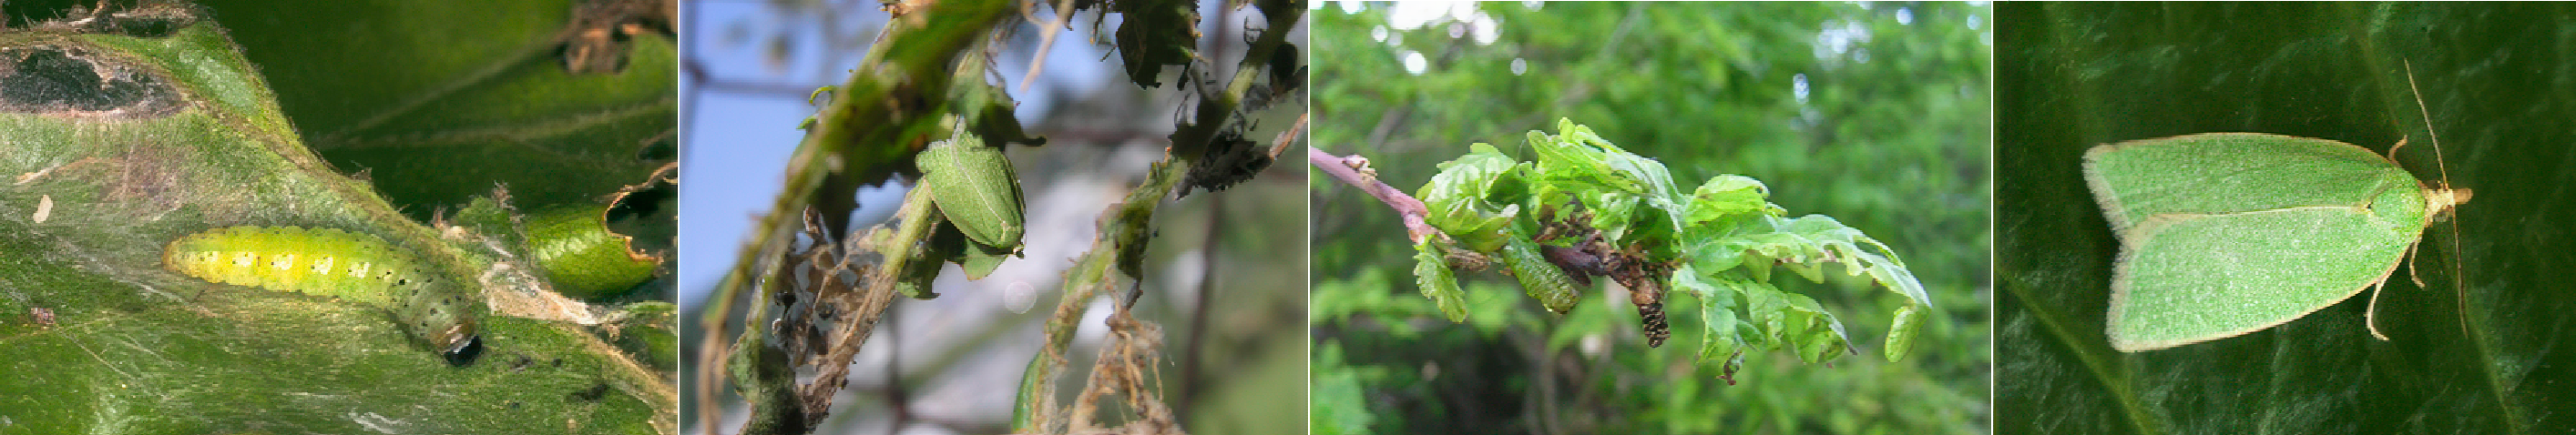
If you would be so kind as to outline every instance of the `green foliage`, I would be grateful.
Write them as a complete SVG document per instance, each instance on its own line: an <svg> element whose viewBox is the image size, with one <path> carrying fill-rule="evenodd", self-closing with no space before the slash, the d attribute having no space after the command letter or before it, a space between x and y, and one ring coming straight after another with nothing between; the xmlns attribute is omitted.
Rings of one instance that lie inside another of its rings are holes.
<svg viewBox="0 0 2576 435"><path fill-rule="evenodd" d="M2556 253L2576 240L2563 223L2576 214L2564 185L2576 176L2576 132L2565 127L2576 111L2559 96L2576 95L2576 57L2528 55L2535 40L2559 48L2576 29L2565 4L2391 3L2147 4L1999 4L1997 94L1998 172L2011 180L1996 187L1997 434L2191 434L2252 433L2286 428L2315 433L2548 433L2576 426L2575 382L2576 355L2563 351L2576 292L2567 292L2563 270L2576 270L2576 257ZM2120 242L2086 186L2083 170L2085 150L2107 143L2206 132L2250 132L2330 139L2382 152L2405 139L2395 158L2418 178L2476 190L2475 199L2426 231L2414 254L2375 296L2354 297L2263 331L2163 350L2118 353L2104 335ZM2374 321L2387 340L2374 339L2365 325Z"/></svg>
<svg viewBox="0 0 2576 435"><path fill-rule="evenodd" d="M607 225L605 211L596 206L573 205L557 207L532 213L525 218L527 228L525 238L532 261L546 272L545 277L554 284L557 292L570 297L588 300L602 300L625 294L653 276L664 259L636 252L633 237L619 234Z"/></svg>
<svg viewBox="0 0 2576 435"><path fill-rule="evenodd" d="M1415 257L1417 264L1413 272L1417 277L1417 285L1424 296L1432 300L1438 307L1442 315L1452 322L1464 322L1467 316L1464 295L1459 288L1454 271L1447 264L1445 243L1437 240L1426 240L1416 245L1417 253Z"/></svg>
<svg viewBox="0 0 2576 435"><path fill-rule="evenodd" d="M1911 297L1888 297L1871 278L1817 272L1826 282L1772 279L1780 293L1804 295L1833 311L1871 313L1837 318L1850 332L1892 331L1889 342L1907 342L1897 318L1921 318L1909 339L1917 350L1897 364L1872 356L1803 366L1792 353L1748 353L1738 386L1724 384L1719 366L1699 364L1698 346L1639 346L1639 316L1624 297L1590 291L1565 315L1548 314L1501 274L1457 274L1465 323L1454 323L1412 274L1424 249L1406 244L1403 224L1378 201L1326 177L1314 177L1313 316L1317 350L1341 348L1341 363L1315 362L1316 413L1367 413L1366 433L1984 433L1988 379L1988 150L1989 8L1976 4L1480 3L1492 27L1441 21L1419 29L1389 26L1386 8L1331 6L1315 11L1315 81L1315 144L1330 153L1364 155L1391 186L1423 186L1453 169L1433 163L1462 158L1460 144L1491 143L1496 153L1533 164L1542 157L1525 137L1568 117L1617 139L1617 148L1664 164L1676 195L1699 204L1699 226L1725 215L1755 216L1764 205L1823 215L1904 251L1904 265L1922 285L1929 304L1908 314ZM1735 311L1684 305L1668 311L1676 343L1700 343L1708 336L1708 317ZM1364 402L1331 401L1325 381L1354 378ZM1481 218L1542 212L1495 202ZM1484 190L1503 192L1530 187L1497 182ZM1631 229L1623 237L1651 238L1656 229ZM1414 53L1424 61L1418 74L1403 64ZM1461 249L1474 249L1474 237L1452 235ZM1760 181L1719 176L1725 173L1756 175Z"/></svg>
<svg viewBox="0 0 2576 435"><path fill-rule="evenodd" d="M1383 368L1364 367L1354 368L1343 365L1343 350L1336 344L1328 344L1314 351L1315 372L1327 376L1313 380L1312 400L1317 404L1309 414L1309 427L1313 434L1326 435L1365 434L1373 416L1363 411L1366 407L1361 377L1383 377Z"/></svg>
<svg viewBox="0 0 2576 435"><path fill-rule="evenodd" d="M1440 212L1429 222L1474 247L1501 245L1500 249L1478 252L1496 258L1547 311L1561 313L1574 307L1577 289L1565 270L1538 254L1538 242L1528 238L1543 221L1562 217L1521 215L1522 210L1550 210L1552 204L1579 204L1592 218L1584 221L1620 251L1642 252L1649 270L1675 270L1668 276L1650 276L1659 285L1686 291L1700 299L1707 323L1700 358L1726 364L1730 374L1745 352L1794 347L1802 360L1811 363L1831 360L1851 348L1838 320L1809 296L1782 291L1767 282L1773 265L1787 268L1812 281L1821 281L1825 263L1845 263L1851 275L1864 275L1909 300L1900 310L1915 310L1930 302L1922 286L1886 246L1821 214L1788 219L1782 207L1768 202L1768 191L1757 179L1720 174L1682 196L1661 162L1629 153L1582 125L1560 119L1558 136L1532 131L1528 143L1538 157L1535 162L1518 162L1489 145L1473 144L1469 154L1441 165L1444 171L1421 189L1426 207ZM1450 315L1461 302L1446 256L1433 255L1425 241L1415 269L1426 293ZM1890 338L1911 336L1918 324L1896 323L1891 329ZM1892 361L1906 352L1893 341L1886 353Z"/></svg>

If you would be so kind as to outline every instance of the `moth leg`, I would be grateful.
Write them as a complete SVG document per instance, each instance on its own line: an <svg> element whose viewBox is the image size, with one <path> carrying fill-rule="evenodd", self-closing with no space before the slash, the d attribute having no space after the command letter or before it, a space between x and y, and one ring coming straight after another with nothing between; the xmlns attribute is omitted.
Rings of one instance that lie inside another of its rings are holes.
<svg viewBox="0 0 2576 435"><path fill-rule="evenodd" d="M2426 286L2420 275L2420 269L2418 269L2415 261L2418 255L2417 247L2420 246L2420 238L2415 242L2409 243L2408 248L2404 254L2407 258L2410 280L2420 288L2425 288ZM2384 287L2385 278L2381 282Z"/></svg>
<svg viewBox="0 0 2576 435"><path fill-rule="evenodd" d="M2374 284L2371 300L2365 314L2365 318L2366 326L2372 336L2382 341L2386 341L2390 340L2376 326L2375 318L2376 306L2380 295L2384 289L2386 280L2382 279L2378 283Z"/></svg>

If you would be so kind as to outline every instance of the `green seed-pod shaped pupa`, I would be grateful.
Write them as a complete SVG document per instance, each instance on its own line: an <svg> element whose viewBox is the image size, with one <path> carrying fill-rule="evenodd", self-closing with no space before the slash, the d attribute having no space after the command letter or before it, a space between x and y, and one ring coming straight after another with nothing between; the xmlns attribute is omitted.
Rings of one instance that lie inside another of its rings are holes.
<svg viewBox="0 0 2576 435"><path fill-rule="evenodd" d="M1570 310L1579 299L1577 284L1563 269L1545 259L1535 243L1515 236L1503 246L1501 259L1509 272L1515 276L1528 295L1537 300L1550 312L1562 314Z"/></svg>
<svg viewBox="0 0 2576 435"><path fill-rule="evenodd" d="M928 188L933 202L945 217L977 244L1014 250L1020 245L1025 220L1020 186L1010 163L999 147L986 146L982 140L972 135L960 134L950 140L934 142L916 157L917 168L924 174L920 188Z"/></svg>
<svg viewBox="0 0 2576 435"><path fill-rule="evenodd" d="M414 338L455 365L469 364L480 348L476 322L468 304L473 303L459 283L441 279L425 262L373 235L324 228L239 226L215 229L182 237L170 243L165 250L164 266L174 271L212 282L333 297L387 309Z"/></svg>

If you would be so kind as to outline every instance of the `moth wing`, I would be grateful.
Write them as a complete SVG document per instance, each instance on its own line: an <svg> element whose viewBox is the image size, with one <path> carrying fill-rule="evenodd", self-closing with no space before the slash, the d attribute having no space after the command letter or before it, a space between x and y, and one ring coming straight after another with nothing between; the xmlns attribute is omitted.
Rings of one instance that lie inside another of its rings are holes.
<svg viewBox="0 0 2576 435"><path fill-rule="evenodd" d="M2085 154L2084 171L2088 185L2117 234L2123 234L2149 217L2165 214L2215 214L2278 209L2289 207L2360 203L2369 199L2372 192L2356 192L2353 186L2367 186L2393 176L2413 181L2401 167L2364 148L2332 140L2254 133L2210 133L2105 144L2092 148Z"/></svg>
<svg viewBox="0 0 2576 435"><path fill-rule="evenodd" d="M2390 219L2353 207L2321 206L2226 214L2167 214L2151 217L2123 234L2122 252L2115 266L2107 328L2113 348L2130 352L2158 349L2240 335L2285 323L2341 301L2386 278L2395 269L2417 232L2404 230Z"/></svg>

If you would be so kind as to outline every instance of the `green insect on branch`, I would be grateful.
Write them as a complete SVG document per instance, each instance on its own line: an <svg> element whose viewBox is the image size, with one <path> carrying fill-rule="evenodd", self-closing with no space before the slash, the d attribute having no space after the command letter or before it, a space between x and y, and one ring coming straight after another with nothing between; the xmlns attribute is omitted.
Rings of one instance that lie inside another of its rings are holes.
<svg viewBox="0 0 2576 435"><path fill-rule="evenodd" d="M989 29L1010 19L1013 3L1002 1L951 1L936 4L890 23L861 65L844 84L835 86L842 96L831 100L816 116L817 121L790 159L786 182L776 204L756 227L756 238L743 249L736 265L718 285L701 324L704 352L697 366L727 368L698 378L699 404L712 404L728 373L754 408L745 433L804 433L828 410L829 397L799 399L788 358L770 346L784 337L768 337L768 324L777 318L769 307L782 301L784 285L753 286L755 282L785 283L794 269L789 254L808 210L816 210L826 234L837 236L855 205L847 191L892 176L929 136L942 131L938 125L954 75L952 69L976 44L990 40ZM860 347L894 293L890 286L853 288L827 298L848 310L833 346ZM747 293L752 299L738 329L728 324L736 302ZM820 365L845 367L853 352L831 352ZM706 433L716 433L716 417L701 418Z"/></svg>
<svg viewBox="0 0 2576 435"><path fill-rule="evenodd" d="M1022 135L1002 87L987 83L990 51L1009 31L1010 2L900 3L895 19L848 82L833 87L834 98L803 126L809 133L790 163L788 185L708 307L706 350L700 366L725 368L701 380L702 403L715 403L712 390L727 375L752 408L744 433L809 433L832 409L831 398L845 386L849 365L897 294L927 299L941 263L958 262L973 279L1016 253L1025 226L1019 189L1001 147L1041 141ZM1252 129L1246 114L1292 93L1294 84L1254 85L1275 51L1290 50L1286 37L1306 8L1292 2L1260 2L1272 31L1260 31L1230 82L1215 81L1209 61L1194 54L1195 4L1124 2L1111 11L1128 15L1118 34L1120 51L1151 50L1153 55L1130 54L1130 74L1148 86L1161 68L1137 60L1183 65L1179 83L1191 93L1165 156L1123 200L1105 210L1094 247L1066 272L1064 301L1046 327L1047 345L1026 374L1017 427L1025 432L1096 433L1094 405L1106 393L1126 398L1124 430L1179 433L1179 419L1159 398L1159 327L1127 314L1141 293L1145 249L1153 237L1152 218L1160 203L1196 188L1214 192L1256 176L1289 142L1264 149L1245 137ZM1073 327L1094 297L1116 289L1126 291L1109 323L1114 337L1078 401L1066 408L1055 404L1054 382L1063 375ZM849 225L850 190L904 173L912 165L923 175L891 225L860 231ZM735 301L748 292L751 301L732 345L724 345ZM1135 41L1132 34L1163 42L1185 35L1178 45ZM811 382L798 382L800 367L816 370Z"/></svg>

